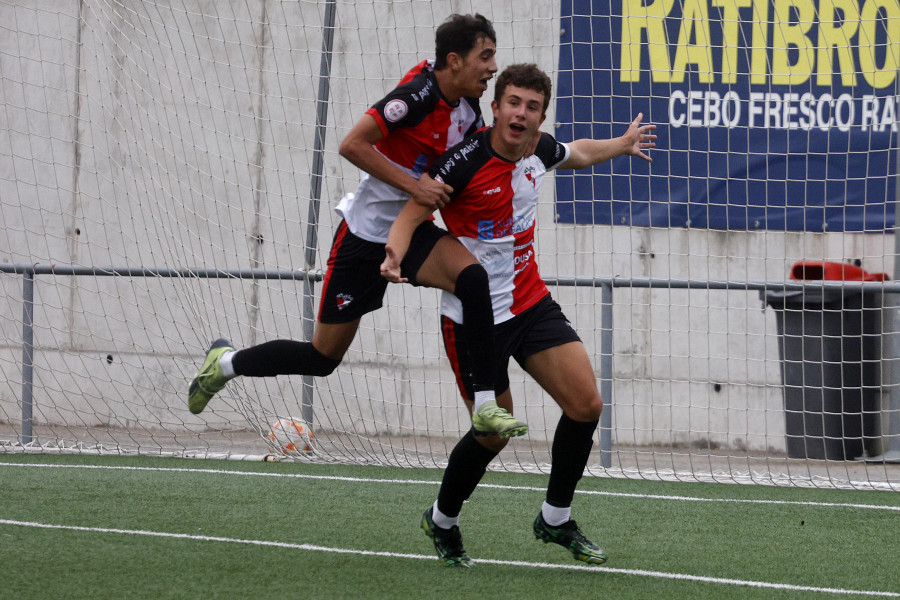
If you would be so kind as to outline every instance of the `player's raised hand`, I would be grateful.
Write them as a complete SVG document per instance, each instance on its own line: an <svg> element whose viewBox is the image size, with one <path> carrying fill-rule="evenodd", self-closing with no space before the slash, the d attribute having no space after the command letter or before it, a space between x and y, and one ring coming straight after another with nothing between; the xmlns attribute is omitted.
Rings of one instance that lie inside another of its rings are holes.
<svg viewBox="0 0 900 600"><path fill-rule="evenodd" d="M633 156L637 156L651 163L653 159L642 151L656 147L655 142L657 135L649 133L657 127L653 124L641 125L643 114L639 113L623 136L630 144L629 149L627 153Z"/></svg>
<svg viewBox="0 0 900 600"><path fill-rule="evenodd" d="M450 200L450 194L454 191L451 186L435 180L425 172L417 182L416 191L410 196L417 204L433 210L439 209L446 205Z"/></svg>
<svg viewBox="0 0 900 600"><path fill-rule="evenodd" d="M381 275L390 282L397 283L403 283L408 282L408 279L401 276L400 261L392 247L388 245L386 248L386 257L380 268Z"/></svg>

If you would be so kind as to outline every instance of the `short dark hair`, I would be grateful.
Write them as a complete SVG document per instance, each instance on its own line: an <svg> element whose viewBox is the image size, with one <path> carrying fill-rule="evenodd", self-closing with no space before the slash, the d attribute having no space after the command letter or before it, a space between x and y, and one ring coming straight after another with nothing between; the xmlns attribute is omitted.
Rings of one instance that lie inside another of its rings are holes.
<svg viewBox="0 0 900 600"><path fill-rule="evenodd" d="M446 69L449 53L456 53L463 57L473 48L478 41L486 37L496 44L496 34L490 21L480 14L470 15L453 14L438 27L435 36L435 58L434 70Z"/></svg>
<svg viewBox="0 0 900 600"><path fill-rule="evenodd" d="M508 85L543 93L543 113L545 114L550 102L552 90L552 83L548 75L533 63L510 65L504 69L498 77L495 84L495 101L499 103Z"/></svg>

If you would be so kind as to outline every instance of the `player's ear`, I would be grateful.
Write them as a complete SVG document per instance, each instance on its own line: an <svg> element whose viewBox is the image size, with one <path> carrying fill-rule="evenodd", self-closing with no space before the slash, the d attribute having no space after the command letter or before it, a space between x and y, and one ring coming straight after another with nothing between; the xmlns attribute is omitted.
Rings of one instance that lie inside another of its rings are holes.
<svg viewBox="0 0 900 600"><path fill-rule="evenodd" d="M460 69L463 63L463 57L459 54L455 52L450 52L447 56L447 64L450 69L456 71Z"/></svg>

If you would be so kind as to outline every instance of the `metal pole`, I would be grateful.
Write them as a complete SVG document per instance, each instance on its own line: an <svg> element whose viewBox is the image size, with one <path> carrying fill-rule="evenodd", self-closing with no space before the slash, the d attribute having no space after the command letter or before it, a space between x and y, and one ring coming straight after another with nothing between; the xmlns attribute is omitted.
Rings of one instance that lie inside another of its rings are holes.
<svg viewBox="0 0 900 600"><path fill-rule="evenodd" d="M33 442L33 360L34 356L33 335L34 281L34 273L32 269L23 273L23 330L22 337L23 341L22 358L22 413L21 442L24 446Z"/></svg>
<svg viewBox="0 0 900 600"><path fill-rule="evenodd" d="M600 354L600 391L604 405L600 421L600 437L601 465L605 468L611 468L612 411L613 357L613 289L612 283L605 283L601 285Z"/></svg>
<svg viewBox="0 0 900 600"><path fill-rule="evenodd" d="M327 0L323 26L322 54L320 64L319 86L317 98L316 125L310 186L310 199L307 229L306 268L311 269L315 267L318 243L318 229L322 183L322 175L324 168L324 150L330 92L330 76L335 25L336 0ZM315 309L313 304L314 288L310 280L305 280L304 285L304 293L302 307L304 340L311 341L314 333ZM309 423L313 421L313 394L315 382L313 376L304 376L302 380L301 417Z"/></svg>
<svg viewBox="0 0 900 600"><path fill-rule="evenodd" d="M882 456L878 459L887 462L900 462L900 294L889 294L890 301L886 303L890 313L891 334L885 347L890 353L890 381L889 406L886 412L887 428L886 438ZM898 210L900 211L900 147L899 142L894 149L896 156L896 171L894 177L895 184L894 223L894 262L893 277L895 281L900 280L900 234L897 227ZM894 135L895 140L899 139Z"/></svg>

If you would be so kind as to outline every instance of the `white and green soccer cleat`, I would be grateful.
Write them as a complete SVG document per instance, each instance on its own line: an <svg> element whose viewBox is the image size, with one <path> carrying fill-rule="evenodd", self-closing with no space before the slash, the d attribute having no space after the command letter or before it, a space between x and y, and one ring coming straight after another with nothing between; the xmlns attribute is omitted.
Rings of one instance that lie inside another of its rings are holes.
<svg viewBox="0 0 900 600"><path fill-rule="evenodd" d="M488 401L472 414L472 419L475 436L485 436L489 434L495 434L502 438L515 437L525 435L528 430L528 425L524 422L517 419L506 410L498 406L495 401Z"/></svg>
<svg viewBox="0 0 900 600"><path fill-rule="evenodd" d="M223 373L218 361L224 353L235 350L227 339L218 339L211 343L204 362L200 370L190 383L188 393L188 406L191 413L198 414L202 412L212 397L224 387L229 379Z"/></svg>

